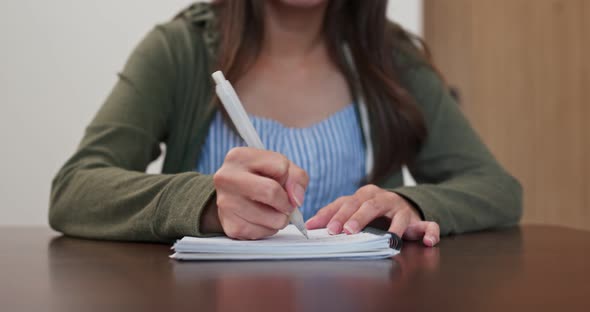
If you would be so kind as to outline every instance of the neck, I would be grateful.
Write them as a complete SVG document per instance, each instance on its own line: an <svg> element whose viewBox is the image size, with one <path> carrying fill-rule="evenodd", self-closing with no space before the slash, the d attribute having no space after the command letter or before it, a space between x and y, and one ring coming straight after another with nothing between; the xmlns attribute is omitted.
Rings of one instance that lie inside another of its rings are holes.
<svg viewBox="0 0 590 312"><path fill-rule="evenodd" d="M299 8L286 5L278 1L266 1L264 11L264 37L261 52L265 56L273 58L277 57L283 60L299 61L324 45L323 34L323 23L328 1L311 8Z"/></svg>

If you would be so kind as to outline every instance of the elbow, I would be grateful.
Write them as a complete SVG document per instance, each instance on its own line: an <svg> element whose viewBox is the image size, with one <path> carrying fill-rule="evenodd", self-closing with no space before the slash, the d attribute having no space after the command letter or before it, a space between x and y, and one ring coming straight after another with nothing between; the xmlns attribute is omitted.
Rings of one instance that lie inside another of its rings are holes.
<svg viewBox="0 0 590 312"><path fill-rule="evenodd" d="M66 219L63 217L65 216L63 212L64 210L63 206L60 201L60 198L54 194L53 188L52 191L49 208L48 217L48 221L51 228L56 231L64 233L65 223Z"/></svg>
<svg viewBox="0 0 590 312"><path fill-rule="evenodd" d="M66 234L69 219L68 206L67 185L68 179L60 172L53 180L51 188L48 215L48 221L51 228L56 231Z"/></svg>
<svg viewBox="0 0 590 312"><path fill-rule="evenodd" d="M49 208L48 219L50 227L54 230L65 234L66 222L65 214L63 213L64 209L58 202L56 205L52 198Z"/></svg>
<svg viewBox="0 0 590 312"><path fill-rule="evenodd" d="M58 213L54 212L57 210L53 207L55 206L50 206L49 211L48 219L50 227L54 230L58 232L64 233L64 225L63 218L60 217Z"/></svg>
<svg viewBox="0 0 590 312"><path fill-rule="evenodd" d="M523 188L521 184L517 179L510 175L507 175L507 178L505 182L505 187L506 199L504 203L505 217L505 225L514 225L519 223L522 217L523 213Z"/></svg>

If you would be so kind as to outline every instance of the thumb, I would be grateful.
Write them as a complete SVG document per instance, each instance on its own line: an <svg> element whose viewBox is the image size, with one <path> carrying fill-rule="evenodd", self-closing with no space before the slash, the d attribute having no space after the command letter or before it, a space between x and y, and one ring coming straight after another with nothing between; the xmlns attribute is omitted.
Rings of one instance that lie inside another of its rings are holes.
<svg viewBox="0 0 590 312"><path fill-rule="evenodd" d="M287 178L285 184L285 188L288 194L289 198L291 202L294 207L299 207L303 205L306 190L309 182L309 178L307 173L301 168L292 162L291 161L289 168Z"/></svg>

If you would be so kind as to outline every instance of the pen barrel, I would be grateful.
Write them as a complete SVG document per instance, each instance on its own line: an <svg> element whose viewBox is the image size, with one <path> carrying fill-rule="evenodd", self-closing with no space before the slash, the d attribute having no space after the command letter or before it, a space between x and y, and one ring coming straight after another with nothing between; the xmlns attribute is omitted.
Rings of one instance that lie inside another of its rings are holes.
<svg viewBox="0 0 590 312"><path fill-rule="evenodd" d="M249 147L261 149L266 149L250 120L248 115L243 106L237 94L229 81L227 81L221 71L217 71L211 75L216 83L215 91L225 109L240 135ZM296 208L290 216L290 222L294 225L307 237L307 232L305 228L303 217L300 211Z"/></svg>
<svg viewBox="0 0 590 312"><path fill-rule="evenodd" d="M290 214L289 219L292 224L296 226L299 231L306 235L307 231L305 227L303 216L298 208L295 208L293 212Z"/></svg>
<svg viewBox="0 0 590 312"><path fill-rule="evenodd" d="M218 96L230 118L236 129L248 146L260 149L265 149L264 145L252 124L237 95L230 83L227 80L220 83L218 83L215 89Z"/></svg>

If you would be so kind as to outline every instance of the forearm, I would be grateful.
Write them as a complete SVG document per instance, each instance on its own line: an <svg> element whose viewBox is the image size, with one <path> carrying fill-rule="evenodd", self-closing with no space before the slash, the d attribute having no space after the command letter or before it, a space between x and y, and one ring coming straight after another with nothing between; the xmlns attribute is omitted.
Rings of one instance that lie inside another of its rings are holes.
<svg viewBox="0 0 590 312"><path fill-rule="evenodd" d="M433 221L439 223L442 235L467 232L514 224L518 223L522 213L522 189L520 185L514 178L507 174L499 172L490 172L481 175L476 174L457 177L438 184L424 184L413 187L403 187L392 190L411 200L421 211L427 221Z"/></svg>
<svg viewBox="0 0 590 312"><path fill-rule="evenodd" d="M104 168L75 168L58 174L53 184L49 217L50 224L54 229L69 235L88 238L118 240L164 242L170 242L185 235L198 236L202 234L199 228L201 213L214 191L211 177L192 173L172 175L150 175L114 167Z"/></svg>

